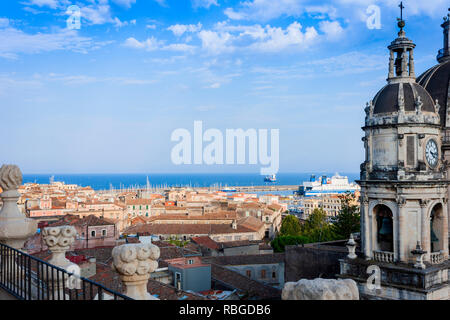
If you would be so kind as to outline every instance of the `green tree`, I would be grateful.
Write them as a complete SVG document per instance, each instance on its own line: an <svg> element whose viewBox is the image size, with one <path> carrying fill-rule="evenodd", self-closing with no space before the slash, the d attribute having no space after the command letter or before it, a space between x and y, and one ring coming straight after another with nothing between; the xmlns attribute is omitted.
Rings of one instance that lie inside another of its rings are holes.
<svg viewBox="0 0 450 320"><path fill-rule="evenodd" d="M288 245L296 245L309 243L310 241L307 237L301 236L279 236L272 240L271 245L274 251L279 253L285 251L285 246Z"/></svg>
<svg viewBox="0 0 450 320"><path fill-rule="evenodd" d="M303 225L301 231L301 235L306 237L312 242L323 242L335 240L336 238L332 225L328 221L326 214L322 209L316 208L310 215Z"/></svg>
<svg viewBox="0 0 450 320"><path fill-rule="evenodd" d="M301 233L301 226L298 218L293 215L288 215L283 219L282 224L280 230L280 236L299 236Z"/></svg>
<svg viewBox="0 0 450 320"><path fill-rule="evenodd" d="M360 213L359 206L353 203L354 197L350 192L340 196L341 204L341 209L339 213L333 220L333 228L336 235L337 239L349 239L351 233L360 232Z"/></svg>

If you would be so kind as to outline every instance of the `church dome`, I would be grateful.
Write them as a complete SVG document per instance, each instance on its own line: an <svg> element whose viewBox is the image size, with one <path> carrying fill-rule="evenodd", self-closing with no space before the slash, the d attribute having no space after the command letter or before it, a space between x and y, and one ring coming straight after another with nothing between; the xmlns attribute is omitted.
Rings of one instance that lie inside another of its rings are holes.
<svg viewBox="0 0 450 320"><path fill-rule="evenodd" d="M435 106L432 98L428 92L419 84L412 82L408 82L404 83L401 82L397 83L391 83L387 85L378 92L373 101L374 109L372 114L395 113L400 110L399 103L403 97L405 112L411 112L416 111L416 102L419 97L421 102L423 103L421 111L426 112L436 112Z"/></svg>
<svg viewBox="0 0 450 320"><path fill-rule="evenodd" d="M433 99L434 101L438 100L440 106L447 106L450 80L450 61L446 61L435 66L431 68L422 74L416 81L427 90ZM448 108L441 108L440 113L441 120L441 124L445 126L445 118L446 120L445 111Z"/></svg>

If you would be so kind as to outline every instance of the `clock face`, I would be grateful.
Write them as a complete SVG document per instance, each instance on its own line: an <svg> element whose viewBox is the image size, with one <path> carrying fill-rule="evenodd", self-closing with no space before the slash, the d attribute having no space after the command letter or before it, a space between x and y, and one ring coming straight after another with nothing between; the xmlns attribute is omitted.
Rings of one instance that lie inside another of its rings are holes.
<svg viewBox="0 0 450 320"><path fill-rule="evenodd" d="M438 155L439 155L437 143L432 139L430 139L427 143L426 145L425 152L426 159L430 167L436 167L436 166L438 162Z"/></svg>

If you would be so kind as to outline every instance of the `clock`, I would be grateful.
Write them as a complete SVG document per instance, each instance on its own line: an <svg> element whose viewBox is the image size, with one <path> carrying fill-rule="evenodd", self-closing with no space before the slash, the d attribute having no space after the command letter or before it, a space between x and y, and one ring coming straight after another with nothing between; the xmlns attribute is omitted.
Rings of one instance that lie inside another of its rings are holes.
<svg viewBox="0 0 450 320"><path fill-rule="evenodd" d="M438 154L439 156L438 146L435 140L434 139L430 139L427 143L425 149L425 156L428 163L430 167L435 168L438 162Z"/></svg>

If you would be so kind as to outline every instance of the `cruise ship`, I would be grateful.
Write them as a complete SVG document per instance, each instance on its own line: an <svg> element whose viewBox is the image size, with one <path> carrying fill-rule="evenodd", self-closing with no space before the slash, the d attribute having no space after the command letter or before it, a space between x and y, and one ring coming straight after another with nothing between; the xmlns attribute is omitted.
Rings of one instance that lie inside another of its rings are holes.
<svg viewBox="0 0 450 320"><path fill-rule="evenodd" d="M271 174L273 175L266 176L264 179L265 182L276 182L277 180L276 176L275 174Z"/></svg>
<svg viewBox="0 0 450 320"><path fill-rule="evenodd" d="M311 175L310 180L303 182L303 185L299 187L298 194L302 196L311 196L323 194L342 194L342 193L359 191L360 187L355 182L349 184L348 177L340 175L336 173L333 177L329 178L326 176L322 176L316 179L315 175Z"/></svg>

